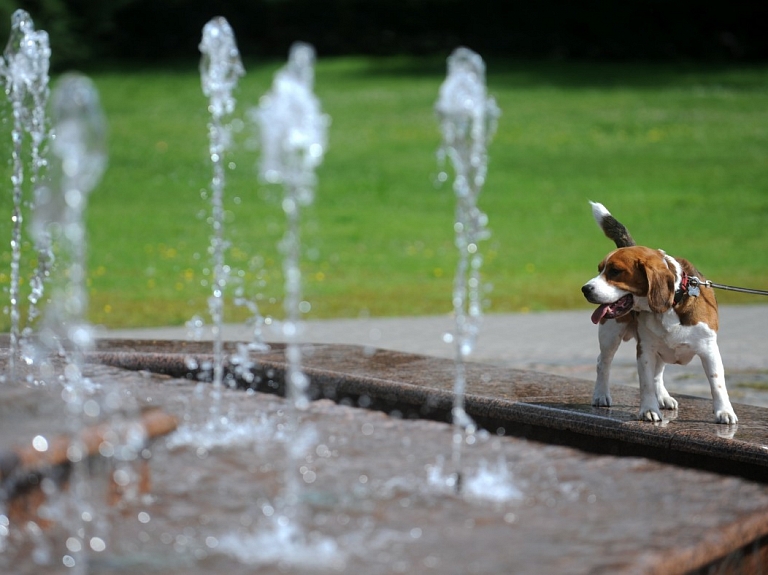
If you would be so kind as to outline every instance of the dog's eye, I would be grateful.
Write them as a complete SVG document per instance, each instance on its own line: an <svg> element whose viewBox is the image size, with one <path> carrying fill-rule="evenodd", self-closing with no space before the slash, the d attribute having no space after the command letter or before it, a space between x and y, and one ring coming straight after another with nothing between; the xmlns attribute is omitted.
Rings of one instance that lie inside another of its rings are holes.
<svg viewBox="0 0 768 575"><path fill-rule="evenodd" d="M610 266L605 270L605 274L608 279L614 279L618 277L622 272L622 270L618 268L611 266Z"/></svg>

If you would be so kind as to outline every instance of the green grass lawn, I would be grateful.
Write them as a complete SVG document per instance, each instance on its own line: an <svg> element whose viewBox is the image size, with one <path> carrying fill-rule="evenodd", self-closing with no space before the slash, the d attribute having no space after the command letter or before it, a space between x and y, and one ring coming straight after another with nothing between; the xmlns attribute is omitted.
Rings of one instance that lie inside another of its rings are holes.
<svg viewBox="0 0 768 575"><path fill-rule="evenodd" d="M587 199L601 201L628 226L637 241L692 260L711 280L768 289L768 66L733 68L665 65L488 62L488 87L502 111L498 132L490 147L489 175L479 203L490 219L491 239L482 244L484 276L490 286L487 312L587 307L579 290L612 245L593 223ZM312 304L308 318L448 313L451 309L451 283L456 260L452 224L455 204L450 184L436 186L439 132L432 108L445 73L444 60L343 58L318 60L315 89L332 122L315 201L303 214L305 298ZM195 65L184 69L93 73L110 126L110 167L92 196L88 207L90 321L111 327L180 324L197 314L205 316L210 281L208 203L204 197L212 171L207 160L206 106ZM257 157L247 113L269 88L278 63L250 64L236 94L243 129L236 133L226 191L228 263L232 268L231 297L239 289L258 302L264 315L281 315L282 273L278 243L285 225L279 202L281 190L265 187L255 174ZM5 170L8 193L0 199L0 237L10 238L10 181ZM721 302L765 302L759 298L718 293ZM248 316L245 309L228 303L227 320L240 320ZM10 158L10 123L5 123L0 152ZM0 271L0 284L7 289L9 271Z"/></svg>

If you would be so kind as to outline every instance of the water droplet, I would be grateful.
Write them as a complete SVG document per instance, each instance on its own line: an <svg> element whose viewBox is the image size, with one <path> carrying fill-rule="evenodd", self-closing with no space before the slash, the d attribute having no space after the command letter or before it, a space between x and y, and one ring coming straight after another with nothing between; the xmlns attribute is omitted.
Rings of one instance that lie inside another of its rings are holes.
<svg viewBox="0 0 768 575"><path fill-rule="evenodd" d="M69 461L73 463L77 463L82 460L82 451L79 445L73 444L68 447L67 452L67 457Z"/></svg>
<svg viewBox="0 0 768 575"><path fill-rule="evenodd" d="M115 447L111 442L107 441L102 441L99 445L98 449L100 454L104 457L113 457L115 452Z"/></svg>
<svg viewBox="0 0 768 575"><path fill-rule="evenodd" d="M99 403L92 399L89 399L84 403L83 408L83 412L88 416L94 418L98 417L100 413L100 408Z"/></svg>
<svg viewBox="0 0 768 575"><path fill-rule="evenodd" d="M39 452L46 452L48 449L48 442L46 438L40 435L38 435L33 438L32 444L34 449Z"/></svg>
<svg viewBox="0 0 768 575"><path fill-rule="evenodd" d="M294 198L285 198L282 203L282 208L285 213L289 215L294 213L297 207Z"/></svg>
<svg viewBox="0 0 768 575"><path fill-rule="evenodd" d="M131 480L131 477L127 470L123 469L118 469L113 473L113 477L115 484L121 487L125 487L129 485Z"/></svg>
<svg viewBox="0 0 768 575"><path fill-rule="evenodd" d="M314 143L309 146L309 153L311 157L316 159L322 157L323 153L323 146L318 143Z"/></svg>

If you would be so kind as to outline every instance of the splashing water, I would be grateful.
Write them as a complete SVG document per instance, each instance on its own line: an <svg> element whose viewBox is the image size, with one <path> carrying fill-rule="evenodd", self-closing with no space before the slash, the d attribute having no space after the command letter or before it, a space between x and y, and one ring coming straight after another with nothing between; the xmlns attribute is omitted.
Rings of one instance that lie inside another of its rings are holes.
<svg viewBox="0 0 768 575"><path fill-rule="evenodd" d="M239 79L245 72L236 43L233 30L225 18L221 17L216 17L207 22L203 29L202 39L199 48L202 55L200 66L201 80L203 92L210 100L209 110L214 120L221 121L224 117L233 113L236 102L232 94L238 83ZM228 142L221 142L227 149Z"/></svg>
<svg viewBox="0 0 768 575"><path fill-rule="evenodd" d="M478 469L463 479L462 493L466 499L499 503L521 500L524 496L522 491L514 484L513 477L509 470L505 458L500 456L494 465L484 460L480 460ZM439 456L436 464L428 467L427 472L427 484L437 491L452 492L456 490L456 473L444 473L444 460Z"/></svg>
<svg viewBox="0 0 768 575"><path fill-rule="evenodd" d="M12 156L13 211L12 216L10 305L10 345L9 370L11 379L15 378L15 362L19 352L20 334L19 290L23 211L24 161L22 155L24 133L30 134L31 142L32 170L30 181L33 186L38 185L41 171L47 164L40 151L48 134L46 129L45 110L48 94L50 52L48 34L44 31L35 31L32 19L26 11L20 9L13 12L11 30L0 69L5 85L5 91L12 105L13 120L12 139L13 143ZM30 298L30 320L37 316L36 305L42 296L43 282L48 270L49 256L48 244L42 237L39 243L38 271L31 281L32 291Z"/></svg>
<svg viewBox="0 0 768 575"><path fill-rule="evenodd" d="M258 443L265 443L275 438L276 424L263 414L258 420L254 419L241 422L232 421L230 425L220 433L211 433L211 421L207 422L204 426L200 427L185 425L177 429L168 439L166 443L167 447L172 450L181 447L194 447L198 454L218 448L246 448Z"/></svg>
<svg viewBox="0 0 768 575"><path fill-rule="evenodd" d="M267 527L254 536L233 533L224 535L218 543L218 551L233 556L243 563L256 566L278 564L283 571L286 567L302 568L314 572L343 572L347 558L335 540L313 533L308 537L293 524L282 521L278 518L271 517Z"/></svg>
<svg viewBox="0 0 768 575"><path fill-rule="evenodd" d="M200 64L201 82L204 95L210 99L208 108L211 118L208 126L210 158L213 166L213 175L211 183L212 222L213 230L210 249L213 261L212 295L209 299L209 309L212 321L212 332L214 344L213 385L213 398L212 415L214 420L221 418L220 406L224 372L224 358L222 334L224 294L228 279L228 268L223 261L226 244L223 236L224 218L223 197L225 185L225 169L224 156L231 143L231 127L225 123L226 118L234 112L235 99L232 95L240 77L245 73L236 44L233 31L226 19L222 17L215 17L204 26L199 48L202 55Z"/></svg>
<svg viewBox="0 0 768 575"><path fill-rule="evenodd" d="M453 301L455 320L455 332L452 337L456 350L455 356L456 370L452 415L456 430L454 437L454 466L460 475L460 455L465 433L473 434L476 426L464 410L464 396L466 384L465 360L473 351L482 316L482 288L480 278L482 259L478 243L490 235L487 229L488 217L477 207L477 199L484 184L487 171L487 147L494 134L500 112L493 98L487 96L485 81L485 64L480 56L467 48L457 48L448 59L448 74L441 87L435 108L439 121L443 139L438 155L441 165L447 156L453 165L455 176L453 187L457 200L455 225L455 242L459 255L453 290ZM441 173L441 179L447 179L447 175Z"/></svg>
<svg viewBox="0 0 768 575"><path fill-rule="evenodd" d="M467 478L464 483L464 493L468 498L495 502L505 502L523 499L523 492L514 485L512 475L509 471L506 460L500 456L495 465L482 460L476 473Z"/></svg>

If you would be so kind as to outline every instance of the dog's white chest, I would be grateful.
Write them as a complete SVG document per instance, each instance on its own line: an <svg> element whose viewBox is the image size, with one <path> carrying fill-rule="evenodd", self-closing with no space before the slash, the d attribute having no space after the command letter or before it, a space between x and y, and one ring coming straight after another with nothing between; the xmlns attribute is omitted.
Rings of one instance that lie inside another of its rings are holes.
<svg viewBox="0 0 768 575"><path fill-rule="evenodd" d="M686 365L697 355L700 354L707 345L717 335L705 324L698 324L691 326L685 326L681 324L676 313L671 311L661 314L645 312L639 314L638 334L642 346L649 346L665 363Z"/></svg>
<svg viewBox="0 0 768 575"><path fill-rule="evenodd" d="M664 345L658 347L656 351L665 363L672 364L686 365L694 358L696 354L688 345L681 345L674 347L669 347Z"/></svg>

